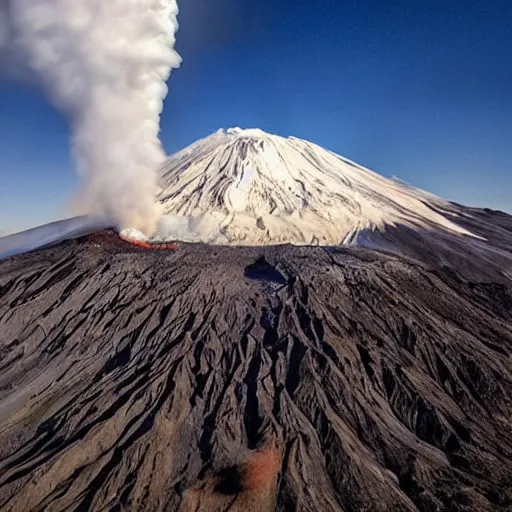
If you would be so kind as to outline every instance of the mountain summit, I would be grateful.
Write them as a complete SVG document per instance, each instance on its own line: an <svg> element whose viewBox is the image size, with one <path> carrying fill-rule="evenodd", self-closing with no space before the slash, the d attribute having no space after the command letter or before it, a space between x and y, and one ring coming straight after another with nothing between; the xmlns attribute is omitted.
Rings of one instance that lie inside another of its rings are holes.
<svg viewBox="0 0 512 512"><path fill-rule="evenodd" d="M193 144L170 158L163 169L160 198L166 214L193 219L199 231L208 233L206 241L236 245L262 245L282 243L332 245L352 243L361 234L384 230L389 227L402 226L419 230L438 230L451 233L472 235L457 223L449 203L432 195L379 175L315 144L294 137L286 138L266 133L261 130L233 128L219 131Z"/></svg>

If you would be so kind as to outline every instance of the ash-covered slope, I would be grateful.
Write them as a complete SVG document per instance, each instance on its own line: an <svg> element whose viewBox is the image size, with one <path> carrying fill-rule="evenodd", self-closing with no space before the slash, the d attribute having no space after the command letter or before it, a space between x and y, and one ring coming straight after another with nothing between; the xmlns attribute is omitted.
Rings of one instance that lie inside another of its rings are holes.
<svg viewBox="0 0 512 512"><path fill-rule="evenodd" d="M81 216L54 222L3 237L0 236L0 260L19 254L48 246L65 240L79 237L109 227L106 222L86 216Z"/></svg>
<svg viewBox="0 0 512 512"><path fill-rule="evenodd" d="M512 505L512 283L499 269L491 268L486 278L464 278L455 265L422 264L394 255L359 249L304 247L216 247L185 245L175 252L140 251L124 243L114 234L105 232L0 262L0 509L7 511L257 511L507 511ZM509 217L500 219L500 227L512 231ZM479 262L479 253L472 246L467 257Z"/></svg>
<svg viewBox="0 0 512 512"><path fill-rule="evenodd" d="M424 231L434 230L471 236L470 232L457 223L458 215L449 203L427 193L383 177L314 144L297 138L285 138L268 134L258 129L242 130L237 128L218 132L196 143L171 157L163 170L160 199L167 215L191 219L204 241L240 245L263 245L283 243L333 245L354 243L360 234L382 231L387 227L401 226Z"/></svg>

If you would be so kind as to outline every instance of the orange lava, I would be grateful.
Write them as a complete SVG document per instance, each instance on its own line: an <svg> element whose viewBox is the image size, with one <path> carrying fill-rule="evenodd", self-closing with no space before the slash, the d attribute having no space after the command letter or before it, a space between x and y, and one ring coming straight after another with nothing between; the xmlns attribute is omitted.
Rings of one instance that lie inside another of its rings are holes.
<svg viewBox="0 0 512 512"><path fill-rule="evenodd" d="M143 241L131 239L121 236L120 235L121 240L131 245L141 249L148 250L175 250L179 249L179 245L172 243L151 243Z"/></svg>

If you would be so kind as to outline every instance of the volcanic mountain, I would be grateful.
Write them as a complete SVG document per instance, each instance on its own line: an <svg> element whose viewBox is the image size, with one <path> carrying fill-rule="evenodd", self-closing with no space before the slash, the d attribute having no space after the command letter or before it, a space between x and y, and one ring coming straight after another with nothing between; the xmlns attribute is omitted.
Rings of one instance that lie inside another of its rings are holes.
<svg viewBox="0 0 512 512"><path fill-rule="evenodd" d="M453 210L447 202L421 191L381 176L318 146L300 139L275 136L256 129L246 130L236 128L215 133L171 157L163 169L160 199L168 215L191 218L203 230L210 234L210 241L235 245L263 245L285 243L312 245L334 245L352 243L366 233L400 225L416 229L436 230L472 236L470 232L457 224Z"/></svg>
<svg viewBox="0 0 512 512"><path fill-rule="evenodd" d="M308 142L235 129L214 134L171 157L162 172L160 200L166 212L156 239L180 239L178 246L134 245L114 232L80 220L43 228L4 242L4 255L16 253L16 242L33 251L0 261L0 509L8 511L361 511L507 511L512 505L512 216L453 204L376 174Z"/></svg>

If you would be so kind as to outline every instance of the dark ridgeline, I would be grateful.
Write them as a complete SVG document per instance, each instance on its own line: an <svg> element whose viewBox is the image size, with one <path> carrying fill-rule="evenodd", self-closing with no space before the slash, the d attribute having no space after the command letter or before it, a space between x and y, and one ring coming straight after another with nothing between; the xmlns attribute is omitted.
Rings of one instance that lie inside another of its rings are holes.
<svg viewBox="0 0 512 512"><path fill-rule="evenodd" d="M178 251L146 251L125 244L112 232L83 238L0 262L0 509L7 511L296 511L473 511L512 510L512 264L512 220L508 215L474 210L467 224L477 234L489 233L488 242L471 242L462 237L444 238L394 229L387 235L408 257L372 250L288 246L245 248L182 245Z"/></svg>

